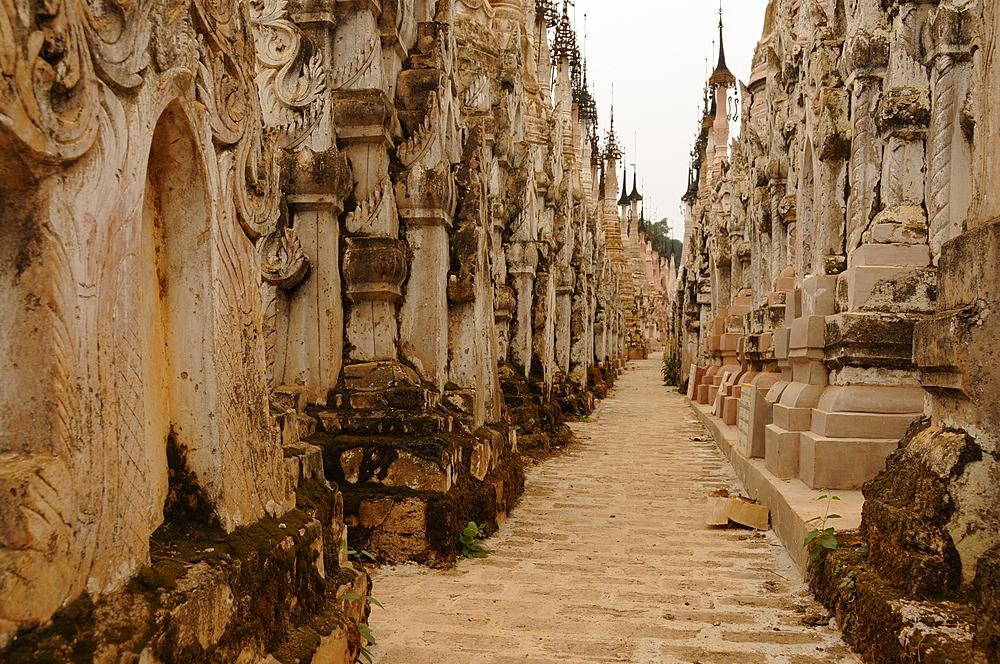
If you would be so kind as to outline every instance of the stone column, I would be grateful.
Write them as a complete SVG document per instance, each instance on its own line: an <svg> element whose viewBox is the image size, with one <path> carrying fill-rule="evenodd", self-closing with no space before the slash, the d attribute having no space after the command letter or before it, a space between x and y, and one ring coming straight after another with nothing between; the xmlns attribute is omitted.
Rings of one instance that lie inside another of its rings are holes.
<svg viewBox="0 0 1000 664"><path fill-rule="evenodd" d="M557 266L555 270L555 307L556 311L555 332L555 364L562 373L564 377L568 377L570 371L571 329L573 302L574 272L571 266Z"/></svg>
<svg viewBox="0 0 1000 664"><path fill-rule="evenodd" d="M554 377L555 332L556 322L556 289L555 280L549 271L537 271L535 282L533 321L533 331L531 343L532 353L540 361L543 378L545 399L550 399Z"/></svg>
<svg viewBox="0 0 1000 664"><path fill-rule="evenodd" d="M928 132L927 149L926 204L928 216L929 244L935 265L944 243L962 232L972 198L972 148L970 139L962 125L965 102L968 96L972 74L971 51L968 41L971 36L965 33L970 20L952 7L943 5L938 9L932 28L935 44L931 58L931 115Z"/></svg>
<svg viewBox="0 0 1000 664"><path fill-rule="evenodd" d="M316 173L315 165L324 173L317 180L326 186L286 188L286 199L302 253L310 258L309 278L279 300L278 323L274 377L277 385L301 385L305 388L307 401L311 403L325 403L327 392L336 385L342 364L344 321L339 249L340 232L338 218L342 210L343 199L349 190L350 177L346 163L334 147L318 155L307 150L299 154L296 166L306 172Z"/></svg>
<svg viewBox="0 0 1000 664"><path fill-rule="evenodd" d="M517 297L514 289L506 285L496 287L494 298L494 311L498 351L498 356L501 360L508 359L510 347L510 324L514 316L514 312L517 306Z"/></svg>
<svg viewBox="0 0 1000 664"><path fill-rule="evenodd" d="M449 393L449 399L455 398L473 417L472 427L477 428L487 422L497 422L501 414L497 365L497 346L494 324L495 318L492 283L489 277L488 260L486 252L486 231L475 220L462 223L455 239L455 245L466 250L462 255L462 262L467 268L459 275L452 275L449 285L449 322L450 356L449 380L461 388L453 395Z"/></svg>
<svg viewBox="0 0 1000 664"><path fill-rule="evenodd" d="M414 364L424 379L435 384L438 390L443 390L447 378L448 346L448 307L447 294L450 260L448 232L451 226L450 212L440 206L419 207L420 203L427 203L411 187L397 194L400 213L406 224L406 238L413 255L407 285L407 296L401 310L401 347L403 356Z"/></svg>
<svg viewBox="0 0 1000 664"><path fill-rule="evenodd" d="M510 345L510 358L517 367L523 370L525 377L530 374L532 358L532 307L534 299L534 285L538 259L536 247L531 242L516 242L509 245L507 253L508 271L513 277L517 301L516 316L514 322L514 329Z"/></svg>
<svg viewBox="0 0 1000 664"><path fill-rule="evenodd" d="M847 229L846 248L848 252L858 246L872 216L878 195L878 184L881 172L878 141L875 131L874 122L875 105L881 92L881 79L874 76L858 76L852 83L852 101L853 133L849 171L851 191L847 206Z"/></svg>
<svg viewBox="0 0 1000 664"><path fill-rule="evenodd" d="M279 128L281 145L288 150L282 164L285 199L288 206L288 226L258 245L263 254L264 279L277 287L273 377L276 385L302 386L307 402L325 404L328 391L337 384L343 358L344 313L340 266L340 236L339 217L353 184L349 164L336 145L337 136L333 115L325 90L334 79L333 46L336 18L328 11L294 11L292 21L301 29L313 57L322 67L318 76L305 67L294 86L280 78L260 78L268 83L260 88L266 124ZM258 47L266 52L275 46L265 31L258 35ZM287 99L288 89L302 91L300 98ZM287 50L279 52L292 63L295 55Z"/></svg>
<svg viewBox="0 0 1000 664"><path fill-rule="evenodd" d="M367 362L383 360L394 360L398 358L398 333L397 312L403 284L406 278L409 253L404 242L392 237L362 236L347 238L344 259L344 273L347 297L351 304L347 325L347 336L351 347L349 353L351 359Z"/></svg>

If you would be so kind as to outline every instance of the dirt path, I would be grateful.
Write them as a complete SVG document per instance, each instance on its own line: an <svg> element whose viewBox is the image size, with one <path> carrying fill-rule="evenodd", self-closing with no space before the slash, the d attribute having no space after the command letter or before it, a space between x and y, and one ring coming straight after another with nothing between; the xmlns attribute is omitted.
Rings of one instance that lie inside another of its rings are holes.
<svg viewBox="0 0 1000 664"><path fill-rule="evenodd" d="M715 529L704 526L704 498L714 487L739 487L736 478L683 399L660 385L657 360L637 361L587 421L574 427L579 440L563 455L530 471L524 498L500 532L488 542L495 552L484 560L463 560L455 569L443 571L404 566L377 571L373 593L387 608L374 608L370 624L379 644L371 650L378 664L482 664L596 662L735 664L843 664L859 662L831 626L815 625L825 613L811 598L777 539L743 530Z"/></svg>

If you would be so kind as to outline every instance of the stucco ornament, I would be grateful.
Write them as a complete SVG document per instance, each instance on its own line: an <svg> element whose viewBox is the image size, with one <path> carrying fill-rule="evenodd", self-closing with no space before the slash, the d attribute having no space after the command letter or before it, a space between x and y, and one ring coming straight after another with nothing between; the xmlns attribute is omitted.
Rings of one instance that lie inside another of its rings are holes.
<svg viewBox="0 0 1000 664"><path fill-rule="evenodd" d="M98 130L99 99L83 16L86 7L79 3L53 1L35 5L22 1L5 0L0 15L0 124L22 142L33 159L51 162L75 159L85 153L92 145Z"/></svg>
<svg viewBox="0 0 1000 664"><path fill-rule="evenodd" d="M255 80L259 94L264 124L281 132L281 144L288 146L296 144L308 133L323 110L326 90L324 65L321 55L287 17L287 3L283 0L258 0L250 3L250 17L257 56L257 74Z"/></svg>
<svg viewBox="0 0 1000 664"><path fill-rule="evenodd" d="M267 282L284 289L290 289L295 287L307 277L310 269L310 263L302 248L301 243L294 229L285 227L281 227L271 234L257 241L257 250L260 257L263 279Z"/></svg>

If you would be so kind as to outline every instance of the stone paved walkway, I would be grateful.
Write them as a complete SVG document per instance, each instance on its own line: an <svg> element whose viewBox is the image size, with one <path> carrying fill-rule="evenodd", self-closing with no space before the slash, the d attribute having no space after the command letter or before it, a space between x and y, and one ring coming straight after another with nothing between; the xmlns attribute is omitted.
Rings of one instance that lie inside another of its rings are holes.
<svg viewBox="0 0 1000 664"><path fill-rule="evenodd" d="M826 613L812 599L777 539L739 529L715 529L704 526L704 496L717 487L739 487L736 478L683 399L660 385L658 360L636 361L586 423L573 426L579 440L563 455L530 471L525 496L498 534L488 542L495 552L486 559L462 561L453 570L428 570L414 566L386 567L376 573L373 593L386 609L372 608L371 626L379 644L371 649L377 664L486 664L596 662L735 664L843 664L859 662L831 626L814 624Z"/></svg>

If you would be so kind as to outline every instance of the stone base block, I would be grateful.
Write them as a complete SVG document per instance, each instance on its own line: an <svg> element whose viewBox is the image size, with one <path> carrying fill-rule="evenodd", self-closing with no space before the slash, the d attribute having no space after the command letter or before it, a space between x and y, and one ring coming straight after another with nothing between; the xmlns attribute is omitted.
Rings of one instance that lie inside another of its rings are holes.
<svg viewBox="0 0 1000 664"><path fill-rule="evenodd" d="M823 317L835 313L836 307L836 293L837 277L833 275L813 275L803 280L802 288L803 310L807 316Z"/></svg>
<svg viewBox="0 0 1000 664"><path fill-rule="evenodd" d="M780 404L774 404L773 411L773 421L775 425L781 429L789 431L805 431L810 429L813 408L807 407L793 407Z"/></svg>
<svg viewBox="0 0 1000 664"><path fill-rule="evenodd" d="M811 385L826 386L829 381L829 373L821 360L811 359L803 361L797 358L792 358L792 376L794 381ZM817 353L822 354L821 349ZM797 351L792 351L793 354Z"/></svg>
<svg viewBox="0 0 1000 664"><path fill-rule="evenodd" d="M765 466L768 471L775 476L782 479L790 479L798 476L799 468L799 442L800 432L787 431L774 424L768 424L765 428Z"/></svg>
<svg viewBox="0 0 1000 664"><path fill-rule="evenodd" d="M788 359L790 336L791 328L785 327L783 328L778 328L773 331L774 347L774 355L776 359Z"/></svg>
<svg viewBox="0 0 1000 664"><path fill-rule="evenodd" d="M703 379L705 372L705 368L697 365L692 365L690 369L687 396L689 400L696 400L696 392L699 382Z"/></svg>
<svg viewBox="0 0 1000 664"><path fill-rule="evenodd" d="M763 458L766 452L765 445L765 427L772 422L773 406L766 398L764 393L756 387L744 385L741 396L741 400L747 400L747 408L746 423L740 422L739 437L739 451L745 458Z"/></svg>
<svg viewBox="0 0 1000 664"><path fill-rule="evenodd" d="M720 339L719 350L725 353L728 352L735 353L739 347L739 343L743 336L744 335L730 332L721 335Z"/></svg>
<svg viewBox="0 0 1000 664"><path fill-rule="evenodd" d="M227 534L216 527L195 520L168 518L150 539L150 563L119 591L73 599L43 624L31 623L12 643L0 648L1 662L181 662L250 662L295 661L346 664L356 661L361 646L357 632L339 627L365 621L370 582L365 572L337 556L344 528L339 519L339 494L315 483L307 495L313 509L330 516L326 524L295 508L277 519L267 518ZM337 599L351 592L358 599Z"/></svg>
<svg viewBox="0 0 1000 664"><path fill-rule="evenodd" d="M811 348L822 349L825 344L825 316L815 316L811 315L798 318L793 321L790 329L789 350Z"/></svg>
<svg viewBox="0 0 1000 664"><path fill-rule="evenodd" d="M483 475L489 451L481 445L474 446L469 455L474 472L462 476L447 492L436 491L400 492L373 486L355 486L344 490L345 512L349 523L357 524L351 529L351 547L371 551L381 563L415 562L432 565L451 564L458 554L456 546L460 530L471 520L482 525L488 534L495 531L523 491L523 468L518 457L512 453L500 458L491 472Z"/></svg>
<svg viewBox="0 0 1000 664"><path fill-rule="evenodd" d="M931 264L930 248L925 244L865 244L850 252L848 263L850 268L862 266L892 266L913 267L926 266Z"/></svg>
<svg viewBox="0 0 1000 664"><path fill-rule="evenodd" d="M909 267L883 266L867 266L863 265L850 268L839 277L846 283L841 287L847 298L846 305L847 310L854 311L862 309L875 291L877 284L882 281L890 279L913 269Z"/></svg>
<svg viewBox="0 0 1000 664"><path fill-rule="evenodd" d="M727 425L734 426L737 424L739 412L739 405L740 399L737 397L724 397L722 418Z"/></svg>
<svg viewBox="0 0 1000 664"><path fill-rule="evenodd" d="M310 441L323 449L327 478L342 487L347 524L352 526L351 545L354 549L371 551L382 562L412 561L429 564L447 564L455 559L458 533L470 520L491 530L497 527L498 519L508 512L523 489L523 463L514 448L514 437L498 430L482 427L473 434L455 432L438 436L373 436L316 434ZM522 433L535 426L525 422Z"/></svg>
<svg viewBox="0 0 1000 664"><path fill-rule="evenodd" d="M307 482L325 478L322 449L316 446L301 441L291 445L284 446L284 453L287 458L293 458L297 461L295 465L297 470L296 486L300 486Z"/></svg>
<svg viewBox="0 0 1000 664"><path fill-rule="evenodd" d="M823 437L838 438L862 438L875 434L880 437L898 439L902 437L911 423L922 416L918 413L902 414L840 412L831 412L813 408L811 431Z"/></svg>
<svg viewBox="0 0 1000 664"><path fill-rule="evenodd" d="M803 432L801 438L799 478L808 486L815 489L838 489L853 490L860 489L863 483L872 478L884 468L886 457L898 447L898 439L856 439L824 437L813 432Z"/></svg>

